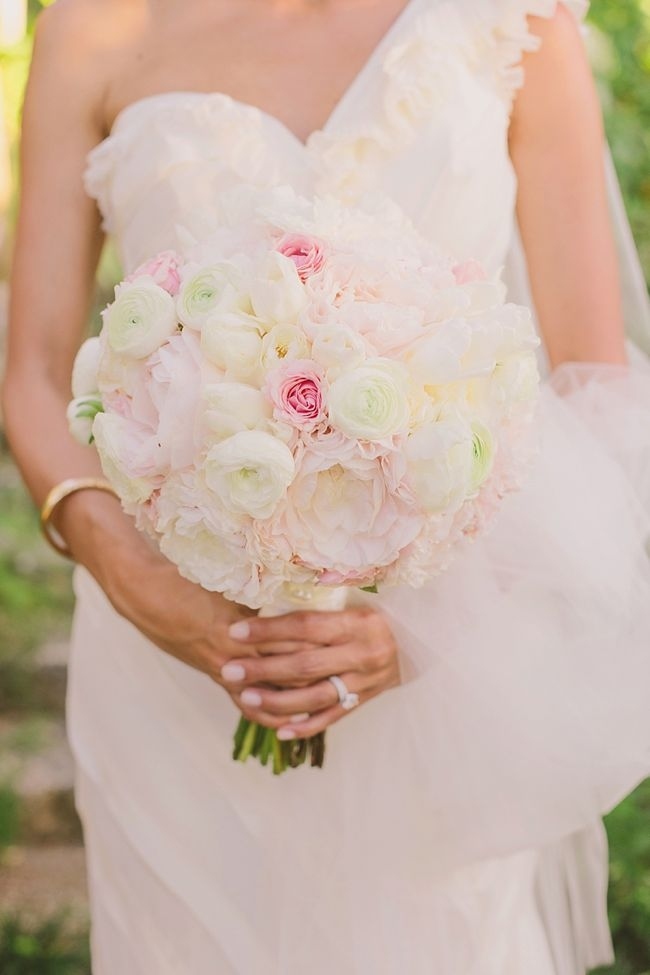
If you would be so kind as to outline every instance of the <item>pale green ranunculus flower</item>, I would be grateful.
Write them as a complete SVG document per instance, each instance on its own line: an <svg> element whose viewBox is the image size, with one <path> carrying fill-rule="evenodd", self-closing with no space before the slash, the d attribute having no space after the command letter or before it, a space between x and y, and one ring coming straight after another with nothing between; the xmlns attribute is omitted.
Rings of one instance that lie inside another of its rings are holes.
<svg viewBox="0 0 650 975"><path fill-rule="evenodd" d="M284 443L269 433L255 430L247 430L235 434L210 449L205 459L204 470L206 484L229 512L261 519L270 517L279 502L284 496L295 475L295 465L292 453Z"/></svg>
<svg viewBox="0 0 650 975"><path fill-rule="evenodd" d="M331 424L351 438L372 441L381 441L406 430L410 418L408 372L401 364L384 359L376 358L344 373L334 380L329 391L327 407Z"/></svg>
<svg viewBox="0 0 650 975"><path fill-rule="evenodd" d="M104 312L103 320L109 346L116 355L136 359L144 358L155 351L177 330L178 324L174 300L169 294L148 278L140 278L131 283L124 283L117 288L115 301Z"/></svg>
<svg viewBox="0 0 650 975"><path fill-rule="evenodd" d="M472 450L473 458L471 476L471 489L474 494L487 479L493 467L495 452L494 440L491 431L484 425L476 421L472 426Z"/></svg>
<svg viewBox="0 0 650 975"><path fill-rule="evenodd" d="M178 316L183 325L200 330L218 308L225 312L238 313L243 316L249 316L253 313L244 273L241 268L231 261L221 261L207 266L189 265L184 269L180 291L176 299Z"/></svg>

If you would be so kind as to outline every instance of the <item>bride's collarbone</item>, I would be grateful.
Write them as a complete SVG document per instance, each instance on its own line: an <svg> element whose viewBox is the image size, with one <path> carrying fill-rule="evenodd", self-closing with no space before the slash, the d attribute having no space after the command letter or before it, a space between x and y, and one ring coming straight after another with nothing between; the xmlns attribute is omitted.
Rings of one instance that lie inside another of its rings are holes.
<svg viewBox="0 0 650 975"><path fill-rule="evenodd" d="M240 104L253 106L280 122L302 142L325 124L410 3L403 0L346 3L305 1L302 10L278 8L271 0L255 0L234 11L230 3L221 3L209 14L202 3L184 9L191 15L180 18L172 5L168 13L126 29L104 100L105 130L110 131L116 118L131 104L160 94L192 92L227 95Z"/></svg>

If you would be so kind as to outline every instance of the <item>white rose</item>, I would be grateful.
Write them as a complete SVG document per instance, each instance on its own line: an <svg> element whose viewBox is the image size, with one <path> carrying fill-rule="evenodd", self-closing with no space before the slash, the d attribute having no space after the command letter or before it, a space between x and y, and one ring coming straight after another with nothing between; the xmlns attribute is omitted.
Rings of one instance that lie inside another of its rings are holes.
<svg viewBox="0 0 650 975"><path fill-rule="evenodd" d="M328 398L328 412L332 424L351 438L372 441L383 440L405 430L410 419L408 375L405 368L398 363L382 359L372 359L364 365L346 372L337 378L331 385Z"/></svg>
<svg viewBox="0 0 650 975"><path fill-rule="evenodd" d="M211 315L220 309L222 313L237 313L243 317L249 317L252 311L245 275L242 269L232 262L222 261L206 266L192 264L183 269L180 292L176 300L178 317L183 324L194 329L201 329Z"/></svg>
<svg viewBox="0 0 650 975"><path fill-rule="evenodd" d="M292 453L286 445L268 433L253 430L240 432L211 448L205 460L205 476L208 487L216 495L227 510L257 518L268 518L284 495L296 472Z"/></svg>
<svg viewBox="0 0 650 975"><path fill-rule="evenodd" d="M254 313L268 331L275 324L294 324L308 303L307 293L292 260L273 250L255 271L251 288L251 300Z"/></svg>
<svg viewBox="0 0 650 975"><path fill-rule="evenodd" d="M97 336L85 341L80 347L75 359L72 374L72 396L77 398L96 393L98 389L98 375L100 362L102 354L101 341Z"/></svg>
<svg viewBox="0 0 650 975"><path fill-rule="evenodd" d="M205 323L201 332L201 349L207 358L231 377L238 379L246 379L252 377L260 368L262 349L262 338L256 326L245 324L235 316L214 314Z"/></svg>
<svg viewBox="0 0 650 975"><path fill-rule="evenodd" d="M245 384L233 382L207 384L203 393L203 415L206 426L214 438L221 440L243 430L264 428L272 415L271 405L266 397L260 390Z"/></svg>
<svg viewBox="0 0 650 975"><path fill-rule="evenodd" d="M348 369L361 364L366 358L366 350L363 340L351 329L344 325L323 325L315 326L312 332L313 337L311 358L328 369L328 376L333 379L343 368Z"/></svg>
<svg viewBox="0 0 650 975"><path fill-rule="evenodd" d="M67 417L70 433L76 441L83 445L90 445L93 441L93 423L95 418L103 409L101 398L98 394L77 397L70 402L67 409Z"/></svg>
<svg viewBox="0 0 650 975"><path fill-rule="evenodd" d="M309 340L298 326L289 324L280 324L273 327L264 337L262 343L262 364L265 370L271 369L286 359L291 360L309 358Z"/></svg>
<svg viewBox="0 0 650 975"><path fill-rule="evenodd" d="M134 435L132 425L129 421L115 414L98 413L93 424L93 435L104 473L125 504L139 504L148 499L153 491L153 485L148 479L136 475L129 471L140 445Z"/></svg>
<svg viewBox="0 0 650 975"><path fill-rule="evenodd" d="M474 452L473 434L471 428L459 419L447 418L420 428L409 437L406 446L406 454L410 482L419 502L426 511L433 513L457 510L473 492Z"/></svg>
<svg viewBox="0 0 650 975"><path fill-rule="evenodd" d="M155 351L177 330L178 322L173 298L150 278L140 278L132 283L122 283L116 290L116 300L102 313L109 346L118 355L137 359L146 357Z"/></svg>

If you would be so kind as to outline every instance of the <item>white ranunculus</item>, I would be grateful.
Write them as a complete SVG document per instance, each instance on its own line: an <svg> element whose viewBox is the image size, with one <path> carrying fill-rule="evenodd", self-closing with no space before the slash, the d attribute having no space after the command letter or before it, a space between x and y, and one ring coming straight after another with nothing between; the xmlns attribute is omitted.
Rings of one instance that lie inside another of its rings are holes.
<svg viewBox="0 0 650 975"><path fill-rule="evenodd" d="M76 398L86 396L97 392L99 367L102 354L101 341L99 337L92 337L85 341L80 347L75 359L72 374L72 395Z"/></svg>
<svg viewBox="0 0 650 975"><path fill-rule="evenodd" d="M407 440L406 451L409 479L418 501L427 512L434 513L458 509L473 492L473 480L475 459L473 432L469 425L458 418L453 417L442 419L416 430Z"/></svg>
<svg viewBox="0 0 650 975"><path fill-rule="evenodd" d="M331 325L323 324L314 328L312 332L313 337L311 358L326 368L330 379L335 378L343 369L347 369L360 365L366 358L366 349L362 338L346 325Z"/></svg>
<svg viewBox="0 0 650 975"><path fill-rule="evenodd" d="M254 430L246 430L238 433L211 448L206 457L204 468L206 483L227 510L261 519L269 517L285 494L295 474L295 466L292 453L286 445L268 433Z"/></svg>
<svg viewBox="0 0 650 975"><path fill-rule="evenodd" d="M91 444L93 440L93 423L97 414L103 411L101 396L97 393L74 398L69 404L67 410L67 417L70 433L76 441L85 446Z"/></svg>
<svg viewBox="0 0 650 975"><path fill-rule="evenodd" d="M93 435L104 473L125 504L139 504L148 499L153 491L153 484L146 478L138 476L130 469L140 445L134 435L132 423L115 414L99 413L94 420Z"/></svg>
<svg viewBox="0 0 650 975"><path fill-rule="evenodd" d="M116 299L104 312L103 319L109 345L112 351L118 355L136 359L144 358L155 351L177 330L178 322L173 298L150 278L140 278L132 283L122 283L116 290Z"/></svg>
<svg viewBox="0 0 650 975"><path fill-rule="evenodd" d="M201 332L201 349L210 362L226 372L229 377L244 380L254 376L261 366L262 338L256 326L243 323L236 315L215 313L205 323Z"/></svg>
<svg viewBox="0 0 650 975"><path fill-rule="evenodd" d="M252 309L244 271L234 263L229 261L221 261L205 266L192 264L183 269L180 292L177 298L177 311L180 321L189 328L201 329L209 318L219 309L223 312L237 313L243 317L251 315Z"/></svg>
<svg viewBox="0 0 650 975"><path fill-rule="evenodd" d="M404 431L408 425L410 413L408 372L401 364L385 359L371 359L363 365L345 372L331 384L328 399L328 410L331 423L351 438L372 441L380 441Z"/></svg>
<svg viewBox="0 0 650 975"><path fill-rule="evenodd" d="M475 421L472 425L472 451L473 455L471 477L471 490L474 494L489 477L493 467L495 452L495 445L491 431L483 424Z"/></svg>
<svg viewBox="0 0 650 975"><path fill-rule="evenodd" d="M277 324L295 324L300 314L306 307L308 300L307 294L293 261L276 251L271 251L255 272L251 286L251 300L254 313L267 331Z"/></svg>
<svg viewBox="0 0 650 975"><path fill-rule="evenodd" d="M217 440L225 439L240 431L248 429L264 429L272 414L272 409L267 397L258 389L246 384L233 382L207 384L203 392L203 417L210 436Z"/></svg>
<svg viewBox="0 0 650 975"><path fill-rule="evenodd" d="M309 342L303 331L295 325L287 324L280 324L275 326L264 336L262 344L262 364L265 370L270 370L285 360L292 360L309 358Z"/></svg>

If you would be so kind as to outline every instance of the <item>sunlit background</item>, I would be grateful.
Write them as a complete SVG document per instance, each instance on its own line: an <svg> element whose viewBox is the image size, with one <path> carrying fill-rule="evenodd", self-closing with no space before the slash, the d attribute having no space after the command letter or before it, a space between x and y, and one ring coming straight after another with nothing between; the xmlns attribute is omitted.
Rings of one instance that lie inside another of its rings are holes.
<svg viewBox="0 0 650 975"><path fill-rule="evenodd" d="M72 799L72 766L65 741L63 717L68 629L71 609L70 568L51 553L40 540L36 518L9 457L0 419L0 975L89 975L87 944L88 913L83 875L83 847ZM650 278L650 0L593 0L588 43L598 79L610 139L646 274ZM619 955L618 966L606 975L650 975L650 782L622 805L607 821L612 850L610 913ZM22 95L29 64L34 21L43 3L38 0L0 0L0 365L6 314L6 278L10 261L13 219L16 205L16 153ZM98 303L102 302L117 271L111 254L105 257L99 274Z"/></svg>

